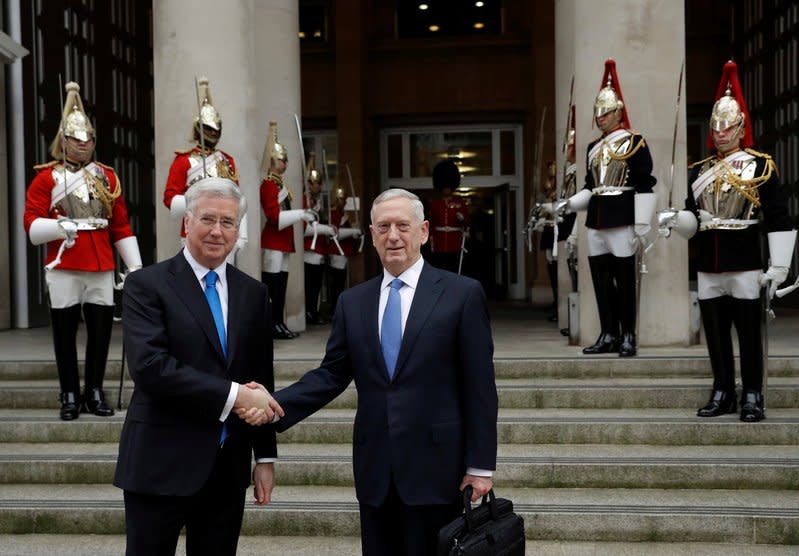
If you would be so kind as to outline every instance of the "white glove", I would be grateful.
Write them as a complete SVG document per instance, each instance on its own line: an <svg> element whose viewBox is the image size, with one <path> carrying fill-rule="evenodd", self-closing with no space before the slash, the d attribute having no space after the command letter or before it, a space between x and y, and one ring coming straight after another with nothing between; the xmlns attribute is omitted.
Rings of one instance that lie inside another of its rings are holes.
<svg viewBox="0 0 799 556"><path fill-rule="evenodd" d="M357 228L339 228L338 235L339 239L346 239L350 238L359 239L362 235L361 229Z"/></svg>
<svg viewBox="0 0 799 556"><path fill-rule="evenodd" d="M310 225L305 229L304 236L311 237L315 234L319 237L319 235L332 237L336 235L336 229L332 226L324 224L317 223L314 225Z"/></svg>
<svg viewBox="0 0 799 556"><path fill-rule="evenodd" d="M286 210L280 211L278 221L278 228L282 230L292 225L301 221L312 222L316 220L316 216L313 211L302 209L294 209L292 210Z"/></svg>
<svg viewBox="0 0 799 556"><path fill-rule="evenodd" d="M707 222L712 220L713 219L713 215L709 212L705 210L701 209L699 209L699 218L700 222Z"/></svg>
<svg viewBox="0 0 799 556"><path fill-rule="evenodd" d="M314 211L309 209L305 209L301 217L303 221L309 223L314 222L319 220L318 214Z"/></svg>
<svg viewBox="0 0 799 556"><path fill-rule="evenodd" d="M72 247L74 244L78 234L78 227L76 223L68 219L59 219L58 223L64 235L63 236L66 241L67 247Z"/></svg>
<svg viewBox="0 0 799 556"><path fill-rule="evenodd" d="M789 271L787 267L770 266L766 272L759 275L759 283L761 287L768 287L769 300L773 298L777 289L787 278Z"/></svg>
<svg viewBox="0 0 799 556"><path fill-rule="evenodd" d="M567 249L571 250L575 250L577 246L577 243L578 239L576 234L572 233L567 237L566 241L566 245Z"/></svg>
<svg viewBox="0 0 799 556"><path fill-rule="evenodd" d="M538 206L539 210L539 211L536 212L541 212L545 214L546 215L550 215L554 214L555 210L552 202L544 202L546 203L542 203Z"/></svg>

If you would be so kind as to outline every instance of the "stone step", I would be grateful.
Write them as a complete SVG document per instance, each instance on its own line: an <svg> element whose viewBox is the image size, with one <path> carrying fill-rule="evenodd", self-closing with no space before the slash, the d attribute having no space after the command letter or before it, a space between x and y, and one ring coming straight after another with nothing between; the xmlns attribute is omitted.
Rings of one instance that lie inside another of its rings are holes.
<svg viewBox="0 0 799 556"><path fill-rule="evenodd" d="M540 541L528 539L526 545L526 555L593 556L753 556L796 556L796 547L761 544L650 542L612 542ZM103 535L99 534L77 535L28 534L24 535L0 535L0 555L29 556L83 556L87 554L123 554L125 550L125 537L121 535ZM239 538L237 556L262 556L266 554L278 554L282 556L361 556L360 539L355 537L262 536L244 535ZM185 554L185 537L181 536L175 554Z"/></svg>
<svg viewBox="0 0 799 556"><path fill-rule="evenodd" d="M708 378L712 375L709 360L705 352L698 356L641 356L622 359L615 355L604 355L588 357L565 357L555 358L533 357L504 357L495 359L495 370L497 378L587 378L678 377ZM46 357L0 361L0 380L34 380L55 379L57 373L52 352L47 352ZM309 358L305 356L294 356L283 358L275 357L275 374L277 379L293 380L320 364L321 358ZM769 377L799 376L799 357L785 356L771 356L769 360ZM118 382L121 368L121 358L108 360L106 376L108 382ZM741 367L736 357L736 366Z"/></svg>
<svg viewBox="0 0 799 556"><path fill-rule="evenodd" d="M515 511L524 517L526 536L531 539L550 541L633 542L688 542L792 545L799 543L799 492L744 490L679 491L651 489L563 489L501 488L496 494L514 501ZM120 535L124 533L124 514L121 491L111 486L87 485L0 485L0 534L71 534L98 533ZM357 504L351 487L281 486L273 494L273 502L265 508L258 508L248 501L242 531L242 535L355 537L359 534Z"/></svg>
<svg viewBox="0 0 799 556"><path fill-rule="evenodd" d="M790 490L799 489L799 446L660 446L638 445L627 446L599 445L504 445L499 445L496 480L498 487L573 488L603 488L716 489L720 488ZM3 452L0 456L0 484L108 484L112 482L118 446L111 443L81 444L3 444ZM353 486L353 479L350 444L280 444L277 471L279 485Z"/></svg>
<svg viewBox="0 0 799 556"><path fill-rule="evenodd" d="M776 408L769 410L767 419L755 424L741 423L736 413L708 419L696 417L694 410L682 409L500 409L498 424L498 439L501 444L611 444L694 445L799 445L799 408ZM55 410L34 410L0 409L0 442L118 442L125 411L108 418L84 415L74 422L60 421ZM323 409L280 436L281 443L347 443L351 441L354 409Z"/></svg>
<svg viewBox="0 0 799 556"><path fill-rule="evenodd" d="M561 379L544 378L540 379L498 379L497 384L500 407L509 408L679 408L695 409L706 403L710 387L708 379L677 378ZM47 380L8 380L0 383L0 408L26 408L31 409L58 408L59 385L55 379ZM769 408L799 408L799 377L778 377L769 381L767 395ZM351 386L327 407L334 408L354 408L356 403L355 386ZM105 390L108 402L115 407L118 400L118 383L106 383ZM123 394L123 408L128 406L132 390L129 383ZM281 380L276 383L277 390L286 386L292 382Z"/></svg>

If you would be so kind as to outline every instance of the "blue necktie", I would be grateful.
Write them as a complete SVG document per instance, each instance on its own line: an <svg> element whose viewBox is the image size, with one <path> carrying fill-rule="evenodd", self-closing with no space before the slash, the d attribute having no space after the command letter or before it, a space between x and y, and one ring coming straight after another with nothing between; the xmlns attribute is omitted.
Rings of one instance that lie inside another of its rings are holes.
<svg viewBox="0 0 799 556"><path fill-rule="evenodd" d="M399 290L404 284L402 280L398 279L394 279L390 285L387 303L383 315L381 333L381 345L384 358L390 379L393 379L396 364L402 340L402 324L401 301Z"/></svg>
<svg viewBox="0 0 799 556"><path fill-rule="evenodd" d="M223 314L220 299L215 287L219 276L214 271L210 271L204 276L205 286L205 295L211 311L225 358L227 357L226 346L226 337ZM226 425L224 422L220 438L220 445L223 444L228 434Z"/></svg>

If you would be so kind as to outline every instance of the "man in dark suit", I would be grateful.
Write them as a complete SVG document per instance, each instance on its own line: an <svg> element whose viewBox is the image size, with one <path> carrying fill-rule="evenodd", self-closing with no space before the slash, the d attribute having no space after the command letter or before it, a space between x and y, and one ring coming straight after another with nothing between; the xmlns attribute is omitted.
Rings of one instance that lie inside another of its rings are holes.
<svg viewBox="0 0 799 556"><path fill-rule="evenodd" d="M383 274L342 293L337 304L333 326L322 365L274 396L286 412L275 426L282 432L337 397L354 379L359 396L355 419L353 460L356 492L360 505L362 547L364 556L410 555L419 556L434 554L438 529L461 513L460 492L467 484L474 488L473 501L491 489L497 449L497 398L493 362L493 342L483 290L477 281L432 267L421 256L420 248L428 239L429 223L424 220L423 206L416 195L401 189L389 189L376 198L372 207L370 231L384 269Z"/></svg>
<svg viewBox="0 0 799 556"><path fill-rule="evenodd" d="M274 483L273 463L277 455L274 429L251 427L230 414L235 407L254 422L272 418L274 410L281 411L265 389L274 389L270 307L267 288L225 262L235 243L241 219L246 211L246 202L235 182L222 178L207 178L193 185L186 194L186 247L174 257L130 275L126 281L123 300L123 327L130 372L135 384L121 437L114 484L124 490L128 555L174 554L181 527L186 527L187 554L235 554L251 472L251 451L257 460L253 475L256 504L268 504Z"/></svg>

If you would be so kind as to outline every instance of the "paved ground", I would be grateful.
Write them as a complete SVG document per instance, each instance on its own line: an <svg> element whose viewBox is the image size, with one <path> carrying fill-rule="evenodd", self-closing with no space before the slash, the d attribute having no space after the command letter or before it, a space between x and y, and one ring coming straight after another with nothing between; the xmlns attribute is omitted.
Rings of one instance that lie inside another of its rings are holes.
<svg viewBox="0 0 799 556"><path fill-rule="evenodd" d="M522 303L503 303L490 305L496 358L571 358L582 357L580 346L569 346L566 338L560 335L556 325L547 321L545 312ZM0 331L0 361L29 361L34 360L53 361L53 352L51 335L48 327ZM791 357L799 356L799 310L779 308L777 312L777 318L770 323L769 356ZM279 360L303 359L320 360L323 354L330 327L326 326L311 326L295 340L275 340L275 358ZM707 351L704 345L691 346L639 347L639 358L679 357L706 357ZM114 328L109 358L113 360L121 358L121 326L117 323ZM79 331L79 358L83 351L84 331L82 325Z"/></svg>

